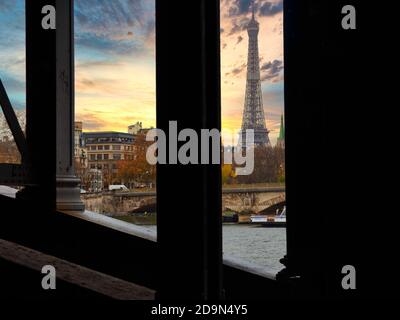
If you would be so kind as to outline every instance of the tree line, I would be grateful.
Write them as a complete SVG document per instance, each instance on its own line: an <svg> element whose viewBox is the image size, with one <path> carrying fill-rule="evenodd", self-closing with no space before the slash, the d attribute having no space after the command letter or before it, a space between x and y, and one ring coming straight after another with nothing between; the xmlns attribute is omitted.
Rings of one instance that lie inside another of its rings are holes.
<svg viewBox="0 0 400 320"><path fill-rule="evenodd" d="M278 146L274 147L268 146L257 146L254 150L254 171L249 175L236 175L235 170L238 165L236 164L223 164L222 169L222 178L223 184L246 184L269 183L285 183L285 149Z"/></svg>

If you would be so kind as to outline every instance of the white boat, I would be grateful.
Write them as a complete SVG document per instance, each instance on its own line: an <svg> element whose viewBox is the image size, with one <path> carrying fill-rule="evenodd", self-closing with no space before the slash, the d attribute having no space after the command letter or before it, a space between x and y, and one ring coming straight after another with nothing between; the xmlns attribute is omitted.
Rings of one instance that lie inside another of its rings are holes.
<svg viewBox="0 0 400 320"><path fill-rule="evenodd" d="M274 216L268 215L251 215L250 219L252 223L256 224L260 224L267 227L280 226L286 226L286 207L284 207L284 208L280 214Z"/></svg>

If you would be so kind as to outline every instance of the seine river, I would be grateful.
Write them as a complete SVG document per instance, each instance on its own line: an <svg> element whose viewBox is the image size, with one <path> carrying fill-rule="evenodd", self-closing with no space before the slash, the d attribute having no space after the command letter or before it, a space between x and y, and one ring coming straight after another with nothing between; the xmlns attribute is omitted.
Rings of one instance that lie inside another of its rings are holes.
<svg viewBox="0 0 400 320"><path fill-rule="evenodd" d="M224 255L242 260L261 269L275 274L283 268L283 266L279 261L286 253L286 228L266 228L254 225L223 224L223 247Z"/></svg>

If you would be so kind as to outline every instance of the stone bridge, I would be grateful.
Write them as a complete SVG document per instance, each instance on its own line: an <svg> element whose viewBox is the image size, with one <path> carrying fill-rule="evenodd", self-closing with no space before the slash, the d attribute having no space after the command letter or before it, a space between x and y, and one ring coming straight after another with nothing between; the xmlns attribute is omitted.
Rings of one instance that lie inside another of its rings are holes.
<svg viewBox="0 0 400 320"><path fill-rule="evenodd" d="M85 205L85 209L89 211L100 213L116 215L124 215L134 210L150 206L155 206L156 200L156 192L131 192L127 193L117 192L104 192L102 193L89 193L81 194L81 198Z"/></svg>
<svg viewBox="0 0 400 320"><path fill-rule="evenodd" d="M154 208L156 201L156 192L131 192L127 193L117 192L104 192L102 193L90 193L82 194L81 197L86 206L86 210L101 213L115 215L124 215L135 210L139 210L142 208ZM285 200L285 187L275 187L273 188L241 188L223 189L222 203L223 211L233 211L238 213L245 212L259 213L259 212ZM143 211L152 211L148 209Z"/></svg>
<svg viewBox="0 0 400 320"><path fill-rule="evenodd" d="M243 212L247 212L258 213L278 203L280 203L286 200L284 187L277 188L253 188L223 189L222 203L223 211L233 211L239 213Z"/></svg>

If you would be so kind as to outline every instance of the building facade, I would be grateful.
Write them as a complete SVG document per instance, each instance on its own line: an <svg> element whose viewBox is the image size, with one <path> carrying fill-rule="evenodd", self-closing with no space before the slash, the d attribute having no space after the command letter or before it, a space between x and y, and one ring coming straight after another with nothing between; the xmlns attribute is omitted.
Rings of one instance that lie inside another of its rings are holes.
<svg viewBox="0 0 400 320"><path fill-rule="evenodd" d="M92 192L101 192L103 189L103 175L102 170L96 169L90 169L88 172L88 177L87 186L89 191Z"/></svg>
<svg viewBox="0 0 400 320"><path fill-rule="evenodd" d="M83 146L87 149L88 165L89 170L96 169L102 171L103 187L106 188L112 184L119 184L118 177L118 162L122 160L132 160L134 155L134 135L128 133L112 132L85 132L82 134L83 140Z"/></svg>
<svg viewBox="0 0 400 320"><path fill-rule="evenodd" d="M79 154L79 150L82 146L82 139L83 123L81 122L75 122L74 125L74 151L75 157L78 157L80 153Z"/></svg>
<svg viewBox="0 0 400 320"><path fill-rule="evenodd" d="M75 166L75 170L78 176L79 176L83 175L88 166L88 160L87 151L85 147L84 149L82 138L83 140L82 134L83 136L83 126L82 122L75 122L74 125L74 150Z"/></svg>

